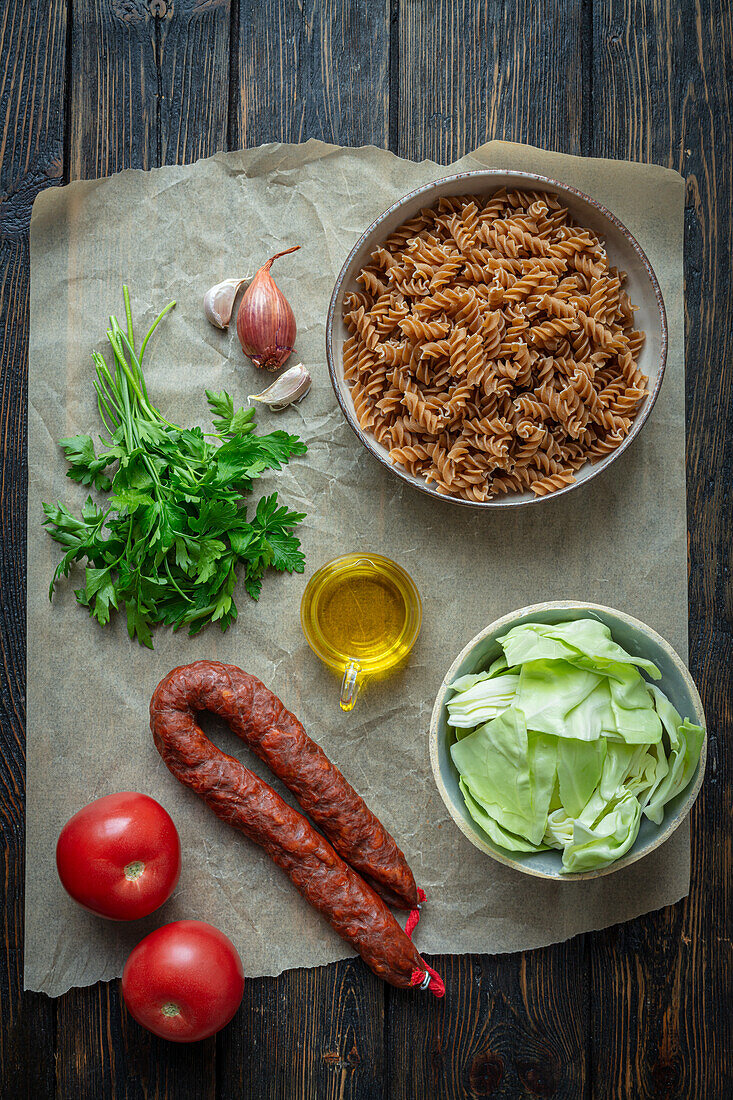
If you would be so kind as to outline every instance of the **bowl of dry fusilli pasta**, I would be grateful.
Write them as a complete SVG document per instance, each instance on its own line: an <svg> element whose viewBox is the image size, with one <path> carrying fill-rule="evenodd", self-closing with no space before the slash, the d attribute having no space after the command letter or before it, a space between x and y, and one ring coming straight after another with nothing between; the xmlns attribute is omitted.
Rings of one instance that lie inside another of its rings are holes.
<svg viewBox="0 0 733 1100"><path fill-rule="evenodd" d="M551 179L526 173L489 170L454 175L419 188L392 205L364 232L347 257L334 288L327 321L327 356L332 383L343 414L363 445L394 474L423 492L458 504L476 507L517 506L564 494L607 467L634 440L651 411L663 378L667 344L666 318L660 285L643 250L625 226L609 211L587 195Z"/></svg>

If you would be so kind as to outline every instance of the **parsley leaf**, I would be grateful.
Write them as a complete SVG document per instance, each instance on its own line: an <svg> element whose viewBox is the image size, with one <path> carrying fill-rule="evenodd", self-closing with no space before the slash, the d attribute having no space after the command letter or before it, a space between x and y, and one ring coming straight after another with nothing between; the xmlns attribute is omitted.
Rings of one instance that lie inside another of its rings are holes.
<svg viewBox="0 0 733 1100"><path fill-rule="evenodd" d="M205 391L206 397L213 414L213 424L217 432L222 439L226 439L245 434L254 430L254 408L235 410L231 396L225 391L218 393L209 390Z"/></svg>
<svg viewBox="0 0 733 1100"><path fill-rule="evenodd" d="M68 477L84 485L92 485L100 491L107 491L110 486L110 479L104 472L107 468L118 456L108 451L99 456L96 455L93 441L89 435L78 435L73 437L68 437L60 440L60 446L64 449L67 459L71 465L67 473Z"/></svg>

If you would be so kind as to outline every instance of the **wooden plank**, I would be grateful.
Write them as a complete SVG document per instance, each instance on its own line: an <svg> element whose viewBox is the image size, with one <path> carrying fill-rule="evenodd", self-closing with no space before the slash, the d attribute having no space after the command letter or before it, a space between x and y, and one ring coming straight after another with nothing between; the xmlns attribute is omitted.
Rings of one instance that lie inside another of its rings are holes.
<svg viewBox="0 0 733 1100"><path fill-rule="evenodd" d="M589 103L586 70L584 3L580 0L548 5L522 0L509 4L493 0L399 0L399 95L397 151L403 156L418 160L426 157L448 164L489 139L500 138L578 153L582 152Z"/></svg>
<svg viewBox="0 0 733 1100"><path fill-rule="evenodd" d="M593 122L578 88L588 55L549 82L541 73L553 60L553 41L541 36L521 4L510 18L499 5L419 5L400 0L399 57L391 72L412 87L412 104L392 113L401 153L447 160L492 135L609 155L645 155L687 171L691 178L688 218L688 376L690 443L691 664L702 689L714 737L704 805L694 818L693 892L687 905L587 939L593 964L593 1094L600 1096L723 1096L733 1091L729 1058L730 930L726 891L731 869L730 837L723 811L730 800L730 767L719 747L731 724L720 667L730 653L728 550L730 451L725 429L730 418L730 360L726 342L712 337L730 329L730 304L723 291L730 274L730 136L730 13L673 9L654 3L597 7L595 47L608 53L592 71L599 110ZM584 1005L580 945L571 944L518 958L437 960L448 980L451 1003L417 1012L408 994L390 993L387 1064L396 1095L582 1095L584 1087L583 1013L565 1017L568 995L575 992ZM353 1014L365 1039L356 1070L341 1023L334 1027L333 1006L316 991L307 1020L302 1006L312 972L248 983L247 998L234 1026L217 1041L224 1072L220 1094L280 1095L315 1082L336 1096L336 1075L320 1076L319 1057L344 1075L346 1095L378 1096L373 1079L358 1068L377 1051L376 1075L382 1064L377 1035L381 1014L365 1029L362 1004ZM169 1074L168 1047L129 1034L112 985L89 1003L87 990L74 992L60 1018L60 1062L93 1060L87 1073L60 1071L58 1095L147 1095L192 1095L202 1081L183 1053ZM263 92L299 82L284 71L296 45L311 56L313 17L295 5L239 2L244 17L267 11L281 22L248 28L257 57L284 70L252 88L259 66L252 64L240 111L232 111L231 143L300 136L328 136L322 87L305 87L269 104ZM209 151L194 126L154 123L155 152L134 133L145 132L142 61L135 93L128 85L126 116L99 71L129 64L107 53L95 77L118 136L110 142L90 92L86 116L72 119L71 134L78 174L94 174L83 159L114 167ZM3 176L0 294L3 347L3 427L17 423L5 391L15 363L25 363L7 334L25 292L22 267L6 267L19 205ZM15 447L2 453L2 513L16 542L3 530L3 597L17 589L18 531L23 529L23 502L10 515L4 486L18 487ZM42 998L34 998L33 1052L17 1042L17 1025L0 1049L0 1066L11 1073L23 1058L35 1077L46 1062ZM37 178L24 158L33 141L6 105L4 72L0 95L6 137L15 124L23 139L10 151L13 181ZM20 734L23 696L15 673L0 698L6 744ZM14 0L0 14L0 44L21 33L22 16L34 19L34 5ZM450 27L462 33L465 58L450 57L465 96L440 75ZM364 982L358 962L328 969L332 1002L348 997L341 975L354 968L354 999L360 998ZM6 828L6 923L13 918L18 851ZM14 639L20 619L3 617L4 670L23 668ZM378 97L353 124L351 141L371 140L372 119L389 113ZM417 19L433 60L422 61L422 78L404 36ZM47 24L57 25L44 2L44 25L24 40L14 56L41 56ZM352 111L351 70L331 62L343 86L339 110ZM17 796L17 771L3 777L3 813ZM555 45L578 59L583 27ZM116 20L144 5L127 0L106 6ZM246 1061L256 1049L277 1060L253 1072ZM566 5L557 25L575 27L576 5ZM58 85L48 78L33 85L37 94L58 94ZM9 1001L0 965L0 1009L7 1022ZM154 61L160 52L167 27L153 27ZM130 51L145 61L145 44L131 32ZM82 27L86 5L74 0L75 28ZM286 1051L303 1034L306 1040L285 1067ZM323 50L340 57L326 41L333 19L320 32ZM320 1010L331 1029L326 1044L316 1018ZM100 58L115 37L98 33ZM435 34L428 47L428 23L437 10ZM560 1057L571 1067L567 1077L555 1072ZM503 53L493 45L502 38L514 44ZM214 143L225 124L217 111ZM720 43L711 61L707 41ZM411 1063L413 1045L426 1047ZM704 62L700 79L694 50ZM292 1022L279 1029L281 1013Z"/></svg>
<svg viewBox="0 0 733 1100"><path fill-rule="evenodd" d="M230 22L229 0L133 0L74 0L71 39L69 178L101 176L127 167L153 167L168 161L186 162L222 149L226 142ZM117 982L72 991L57 1002L57 1093L58 1097L214 1096L216 1040L187 1047L158 1041L132 1021L123 1008Z"/></svg>
<svg viewBox="0 0 733 1100"><path fill-rule="evenodd" d="M74 3L71 33L71 61L69 113L68 179L103 177L126 167L150 168L160 163L159 134L159 74L155 53L156 22L144 0L132 0L122 6L111 0L83 0Z"/></svg>
<svg viewBox="0 0 733 1100"><path fill-rule="evenodd" d="M240 0L237 57L230 122L230 145L246 147L269 141L300 141L312 137L335 143L388 145L388 100L389 0L347 2L312 0ZM380 1095L383 1067L384 988L359 961L350 960L325 968L287 973L276 979L261 979L247 982L244 1005L236 1020L242 1023L219 1038L217 1076L220 1094L286 1100L294 1097L371 1099Z"/></svg>
<svg viewBox="0 0 733 1100"><path fill-rule="evenodd" d="M387 1061L390 1100L412 1100L416 1095L451 1100L494 1096L509 1097L532 1096L574 1100L587 1096L586 1055L588 1002L578 977L583 953L583 936L571 942L528 953L505 956L443 956L429 959L447 983L445 1002L428 997L415 1003L419 993L389 989Z"/></svg>
<svg viewBox="0 0 733 1100"><path fill-rule="evenodd" d="M732 776L727 744L733 731L728 674L733 648L729 559L733 530L730 501L733 449L730 426L733 409L733 355L727 338L733 319L730 292L733 145L730 132L733 38L730 6L707 1L673 6L659 0L607 0L594 4L594 109L593 151L598 155L658 161L687 176L686 229L687 421L690 611L690 666L706 710L710 742L706 783L692 815L691 895L683 903L589 939L592 966L594 1095L607 1098L712 1097L733 1096L731 1004L733 1000L730 893L733 865L730 823Z"/></svg>
<svg viewBox="0 0 733 1100"><path fill-rule="evenodd" d="M70 991L58 1001L58 1027L56 1049L56 1100L122 1100L126 1098L159 1097L168 1100L190 1100L214 1100L216 1093L215 1068L215 1039L192 1044L175 1044L159 1039L138 1025L124 1009L118 981Z"/></svg>
<svg viewBox="0 0 733 1100"><path fill-rule="evenodd" d="M226 147L229 66L230 0L115 0L75 0L73 7L70 102L69 179L102 177L127 167L151 168L165 163L186 163Z"/></svg>
<svg viewBox="0 0 733 1100"><path fill-rule="evenodd" d="M187 163L227 148L228 102L229 89L231 0L176 0L175 5L168 0L166 17L155 20L156 48L160 78L160 115L159 124L160 163Z"/></svg>
<svg viewBox="0 0 733 1100"><path fill-rule="evenodd" d="M327 967L290 971L277 978L252 980L247 983L243 1005L231 1028L220 1036L217 1057L217 1078L220 1096L255 1097L259 1100L311 1100L371 1100L381 1095L384 1069L382 1045L384 1027L382 985L359 960L351 960Z"/></svg>
<svg viewBox="0 0 733 1100"><path fill-rule="evenodd" d="M27 497L26 428L29 274L28 267L28 235L32 201L41 189L61 180L63 147L66 14L65 0L9 0L0 9L0 363L0 586L0 727L2 739L0 758L0 819L3 839L0 884L0 903L3 949L0 953L0 1079L4 1096L53 1095L53 1004L44 996L22 993L23 965L24 792L25 786L25 534Z"/></svg>
<svg viewBox="0 0 733 1100"><path fill-rule="evenodd" d="M427 157L446 163L495 137L578 153L585 150L589 102L584 43L588 32L583 4L575 1L552 7L521 1L510 6L490 0L438 0L428 5L416 0L400 0L398 12L398 101L396 146L401 155L417 160ZM388 993L387 1062L393 1100L405 1100L419 1094L443 1097L531 1095L581 1097L588 1093L587 1058L589 1008L585 992L586 968L581 939L523 955L445 957L437 966L447 979L446 1004L423 1002L418 1009L412 997L392 990Z"/></svg>
<svg viewBox="0 0 733 1100"><path fill-rule="evenodd" d="M389 112L388 95L389 0L240 0L238 67L239 107L232 119L231 147L249 147L272 141L303 141L310 138L354 146L365 144L387 145Z"/></svg>

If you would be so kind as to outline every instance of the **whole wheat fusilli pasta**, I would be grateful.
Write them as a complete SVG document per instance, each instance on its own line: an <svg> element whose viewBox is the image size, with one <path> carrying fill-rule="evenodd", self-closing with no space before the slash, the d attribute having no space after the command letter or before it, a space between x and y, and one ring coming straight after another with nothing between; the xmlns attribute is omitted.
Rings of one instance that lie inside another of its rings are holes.
<svg viewBox="0 0 733 1100"><path fill-rule="evenodd" d="M637 366L645 334L634 329L634 309L623 287L625 273L610 266L602 240L592 231L574 224L568 211L552 193L501 190L488 197L444 197L395 230L373 253L344 302L344 319L350 334L344 346L344 369L359 424L389 450L391 461L431 484L441 493L476 501L530 489L540 497L573 482L575 473L587 462L599 461L622 443L647 392L647 379Z"/></svg>

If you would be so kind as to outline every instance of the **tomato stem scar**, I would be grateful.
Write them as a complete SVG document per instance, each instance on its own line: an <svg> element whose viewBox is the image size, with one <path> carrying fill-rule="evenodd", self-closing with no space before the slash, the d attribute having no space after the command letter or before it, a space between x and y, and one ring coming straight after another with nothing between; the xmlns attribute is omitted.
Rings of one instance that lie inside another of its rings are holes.
<svg viewBox="0 0 733 1100"><path fill-rule="evenodd" d="M125 876L128 880L133 881L138 878L144 870L145 866L144 862L140 861L133 861L125 866L124 871Z"/></svg>
<svg viewBox="0 0 733 1100"><path fill-rule="evenodd" d="M162 1006L161 1011L165 1017L172 1017L180 1015L180 1008L175 1002L167 1002Z"/></svg>

